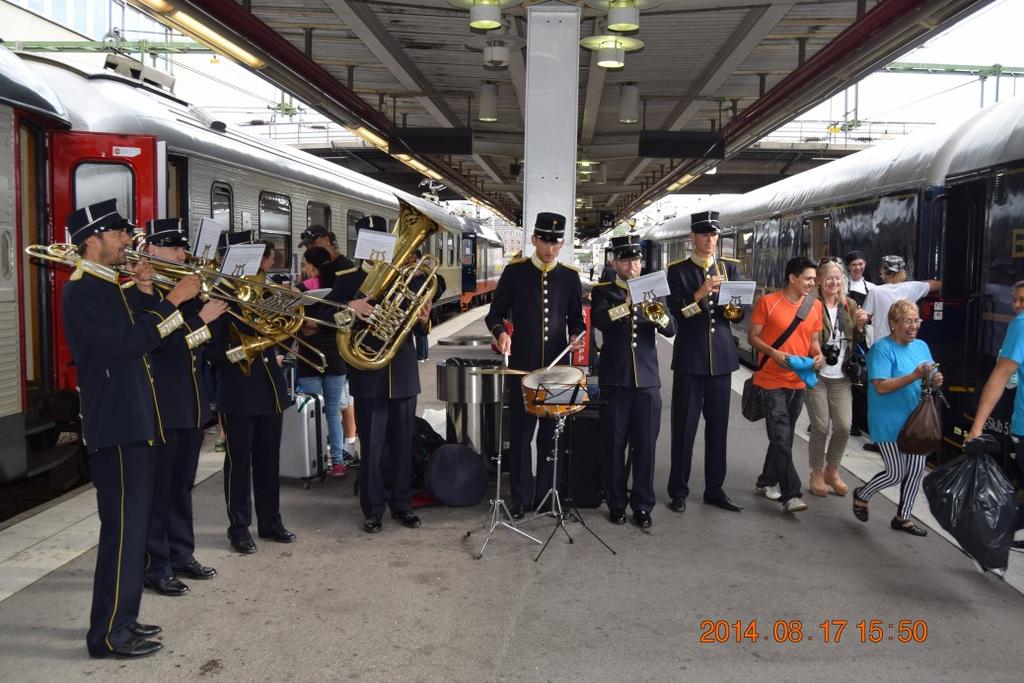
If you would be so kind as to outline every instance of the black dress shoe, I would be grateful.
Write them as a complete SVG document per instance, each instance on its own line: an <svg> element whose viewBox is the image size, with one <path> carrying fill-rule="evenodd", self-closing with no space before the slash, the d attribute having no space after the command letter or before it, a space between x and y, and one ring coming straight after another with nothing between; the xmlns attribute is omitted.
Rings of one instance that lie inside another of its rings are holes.
<svg viewBox="0 0 1024 683"><path fill-rule="evenodd" d="M523 506L514 505L510 507L509 512L512 520L515 521L522 520L525 515L525 511Z"/></svg>
<svg viewBox="0 0 1024 683"><path fill-rule="evenodd" d="M144 586L156 592L161 595L170 596L180 596L189 591L188 586L176 578L172 576L155 580L144 578Z"/></svg>
<svg viewBox="0 0 1024 683"><path fill-rule="evenodd" d="M867 442L862 445L864 450L874 452L880 452L878 447L876 443L872 442Z"/></svg>
<svg viewBox="0 0 1024 683"><path fill-rule="evenodd" d="M259 532L259 537L272 539L274 541L280 543L294 543L296 539L296 535L289 531L282 526L268 531L263 531Z"/></svg>
<svg viewBox="0 0 1024 683"><path fill-rule="evenodd" d="M160 634L162 631L161 627L157 625L152 625L142 624L138 622L135 622L127 628L134 635L141 638L149 638Z"/></svg>
<svg viewBox="0 0 1024 683"><path fill-rule="evenodd" d="M381 515L370 515L364 519L363 526L363 530L368 533L379 533L382 529L382 522Z"/></svg>
<svg viewBox="0 0 1024 683"><path fill-rule="evenodd" d="M256 552L257 548L252 538L248 534L244 536L236 537L229 536L231 547L237 552L243 554L252 554Z"/></svg>
<svg viewBox="0 0 1024 683"><path fill-rule="evenodd" d="M642 510L634 511L632 520L634 525L641 529L646 529L652 527L652 520L649 512Z"/></svg>
<svg viewBox="0 0 1024 683"><path fill-rule="evenodd" d="M181 567L173 569L175 575L179 575L198 580L206 580L211 579L217 575L217 571L211 567L205 566L193 559L190 563Z"/></svg>
<svg viewBox="0 0 1024 683"><path fill-rule="evenodd" d="M397 520L404 526L408 528L419 528L421 525L421 521L416 514L409 510L401 510L403 511L392 512L392 518Z"/></svg>
<svg viewBox="0 0 1024 683"><path fill-rule="evenodd" d="M163 646L160 642L139 638L135 638L120 645L116 645L111 649L89 649L90 657L95 658L117 657L120 658L139 658L151 655L159 651Z"/></svg>
<svg viewBox="0 0 1024 683"><path fill-rule="evenodd" d="M609 519L613 524L620 525L624 524L626 521L626 513L624 509L620 508L614 508L609 511Z"/></svg>
<svg viewBox="0 0 1024 683"><path fill-rule="evenodd" d="M686 508L686 499L681 497L674 497L669 501L668 506L672 511L680 513L685 512Z"/></svg>
<svg viewBox="0 0 1024 683"><path fill-rule="evenodd" d="M704 498L706 504L714 505L725 510L738 512L743 510L742 506L731 500L728 495L723 492L714 498Z"/></svg>
<svg viewBox="0 0 1024 683"><path fill-rule="evenodd" d="M891 521L890 525L892 529L904 532L915 536L922 537L927 536L927 531L916 526L909 520L905 522L895 517Z"/></svg>

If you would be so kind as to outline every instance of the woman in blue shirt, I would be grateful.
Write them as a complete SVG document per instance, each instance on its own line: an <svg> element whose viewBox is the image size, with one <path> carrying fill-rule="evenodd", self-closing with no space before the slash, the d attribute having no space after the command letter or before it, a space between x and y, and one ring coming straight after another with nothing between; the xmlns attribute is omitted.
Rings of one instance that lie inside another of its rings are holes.
<svg viewBox="0 0 1024 683"><path fill-rule="evenodd" d="M853 513L860 520L866 522L868 518L868 500L881 489L901 484L900 499L896 517L891 520L891 528L918 536L927 536L927 531L916 526L911 520L911 510L922 481L927 454L903 454L896 444L899 432L920 401L921 380L929 377L932 385L942 385L942 375L936 371L928 345L916 337L921 321L917 304L903 298L892 305L887 313L891 334L879 340L871 347L867 359L868 380L868 419L870 433L878 445L886 469L877 474L863 487L854 490Z"/></svg>

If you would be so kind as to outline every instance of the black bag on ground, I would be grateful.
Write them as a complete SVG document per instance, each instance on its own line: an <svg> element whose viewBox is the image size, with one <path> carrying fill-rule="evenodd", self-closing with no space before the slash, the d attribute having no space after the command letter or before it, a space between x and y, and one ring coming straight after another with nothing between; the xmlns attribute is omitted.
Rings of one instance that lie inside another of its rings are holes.
<svg viewBox="0 0 1024 683"><path fill-rule="evenodd" d="M486 495L488 480L487 472L480 456L467 446L456 444L446 444L436 449L431 455L426 464L425 481L427 491L445 505L455 507L473 506L479 503Z"/></svg>
<svg viewBox="0 0 1024 683"><path fill-rule="evenodd" d="M926 476L923 483L930 510L941 526L954 537L964 550L984 568L1002 577L1006 570L1010 549L1017 523L1017 508L1014 489L997 463L986 452L978 455L963 455Z"/></svg>

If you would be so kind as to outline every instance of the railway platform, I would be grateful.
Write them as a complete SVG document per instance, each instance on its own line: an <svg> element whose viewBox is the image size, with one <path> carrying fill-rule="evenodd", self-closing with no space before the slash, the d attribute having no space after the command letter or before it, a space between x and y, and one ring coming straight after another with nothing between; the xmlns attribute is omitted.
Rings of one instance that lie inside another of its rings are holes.
<svg viewBox="0 0 1024 683"><path fill-rule="evenodd" d="M850 497L805 498L811 509L799 515L781 514L779 506L755 495L753 484L767 444L762 426L742 419L737 394L730 417L728 493L745 508L737 514L699 503L703 459L695 456L694 495L685 514L676 514L663 505L669 462L669 401L665 401L655 478L660 501L648 531L609 524L605 508L581 510L586 521L617 553L609 553L578 525L570 524L574 545L557 536L538 563L535 545L499 529L482 560L472 559L479 540L464 533L486 520L486 502L470 509L422 508L423 528L410 531L386 518L383 534L365 535L351 477L303 488L298 484L282 484L282 514L299 541L287 546L258 540L258 552L247 557L232 553L226 538L218 453L205 451L195 498L197 557L220 572L213 581L188 581L191 591L179 599L145 593L140 620L163 626L164 651L141 661L89 660L84 646L95 557L97 519L91 490L70 497L0 532L0 681L213 679L220 680L683 680L817 679L904 680L1021 680L1020 637L1024 603L1024 556L1014 555L1006 582L977 572L970 560L941 535L923 509L916 512L931 532L921 539L892 532L886 523L895 508L890 499L876 498L868 525L853 518ZM435 362L446 355L483 355L483 348L437 346L440 337L484 332L483 309L475 309L434 329L430 362L420 366L423 389L417 411L443 407L435 398ZM874 474L881 464L853 438L845 462L850 484ZM661 342L663 396L670 389L670 344ZM799 438L795 447L798 471L806 475L806 442ZM913 642L900 642L900 620L912 624ZM544 534L550 522L534 522L531 528ZM796 432L805 437L805 418Z"/></svg>

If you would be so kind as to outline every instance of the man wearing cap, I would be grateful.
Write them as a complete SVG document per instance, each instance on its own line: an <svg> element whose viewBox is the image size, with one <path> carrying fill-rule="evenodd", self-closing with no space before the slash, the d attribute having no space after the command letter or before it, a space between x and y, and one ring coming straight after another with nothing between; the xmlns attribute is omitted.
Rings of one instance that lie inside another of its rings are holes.
<svg viewBox="0 0 1024 683"><path fill-rule="evenodd" d="M298 368L299 383L302 391L313 391L324 394L325 405L338 406L341 416L343 437L339 434L340 443L331 443L332 475L339 478L347 473L347 465L357 462L355 412L348 384L347 366L338 353L334 329L324 327L317 330L307 339L323 352L328 360L327 373L319 374L304 364ZM331 260L321 268L321 287L331 287L338 276L356 272L356 265L338 250L336 236L322 225L312 224L301 235L301 244L304 248L321 247L327 251ZM331 308L318 308L310 312L314 316L329 319Z"/></svg>
<svg viewBox="0 0 1024 683"><path fill-rule="evenodd" d="M901 299L905 299L915 303L925 296L938 292L943 285L940 280L907 281L906 261L899 255L882 256L882 267L881 272L883 284L870 289L864 303L863 308L871 318L875 342L890 335L891 331L888 320L888 314L892 304Z"/></svg>
<svg viewBox="0 0 1024 683"><path fill-rule="evenodd" d="M670 263L666 269L670 289L669 308L676 321L677 333L672 362L673 378L671 436L671 467L668 485L669 508L677 512L685 512L695 439L702 412L705 420L704 502L729 511L741 511L742 507L733 501L723 489L726 472L727 433L731 390L731 373L738 369L738 356L729 321L722 314L722 305L730 302L719 302L718 293L723 281L737 279L736 261L715 256L720 229L717 211L709 211L691 215L693 254L688 258Z"/></svg>
<svg viewBox="0 0 1024 683"><path fill-rule="evenodd" d="M510 262L502 272L485 322L500 352L510 356L509 367L529 372L548 366L571 344L574 351L582 347L585 325L582 310L582 288L578 271L557 261L566 228L566 218L559 214L541 211L537 216L531 241L535 251L531 257ZM523 402L520 377L508 377L510 402L510 449L509 466L511 493L510 512L514 519L522 519L526 508L536 508L551 487L553 472L549 456L556 421L545 419L540 424L537 437L537 466L536 489L531 464L531 442L537 418L526 412ZM503 325L506 319L512 321L515 342ZM569 363L570 357L565 355L560 362Z"/></svg>
<svg viewBox="0 0 1024 683"><path fill-rule="evenodd" d="M187 321L150 354L151 371L161 412L165 439L157 448L155 483L146 544L148 558L144 581L146 586L163 595L181 596L190 589L176 575L202 580L214 578L216 570L203 565L194 558L195 544L192 513L192 491L204 436L202 427L210 420L209 404L199 372L202 363L200 347L213 335L205 324L197 329L189 328ZM163 260L184 263L188 255L189 242L178 218L150 220L147 226L146 253ZM207 312L205 322L211 322L228 309L225 302L213 299L201 307ZM143 308L155 305L163 295L149 283L138 286L144 295ZM179 307L187 318L201 311L199 302L193 299Z"/></svg>
<svg viewBox="0 0 1024 683"><path fill-rule="evenodd" d="M415 420L417 396L420 392L419 369L412 335L408 335L390 362L379 370L365 370L349 365L348 372L351 393L357 402L356 423L360 437L361 455L358 477L360 504L364 518L363 530L368 533L381 532L384 509L390 508L392 517L408 529L421 527L421 520L411 509L412 487L412 431ZM360 320L367 320L374 310L374 303L360 289L373 266L372 262L364 261L360 267L338 276L327 299L348 305ZM386 233L388 223L382 216L370 215L356 222L357 231L368 230ZM421 312L418 323L422 326L429 325L430 303ZM385 484L382 463L386 447L390 489Z"/></svg>
<svg viewBox="0 0 1024 683"><path fill-rule="evenodd" d="M675 324L669 314L651 321L644 315L642 303L631 299L627 283L641 272L641 250L637 234L612 238L613 266L618 276L613 283L596 283L592 291L592 324L604 334L599 377L600 395L605 404L600 410L604 448L604 479L610 519L615 524L625 523L627 496L626 448L628 444L631 453L632 487L628 501L633 513L633 523L640 528L648 528L652 525L651 512L655 503L654 476L655 449L661 421L660 380L655 331L668 338L675 334Z"/></svg>
<svg viewBox="0 0 1024 683"><path fill-rule="evenodd" d="M866 269L866 258L863 252L858 250L852 250L843 258L848 274L848 294L858 305L863 308L868 292L876 286L864 277Z"/></svg>
<svg viewBox="0 0 1024 683"><path fill-rule="evenodd" d="M252 357L248 368L230 359L228 352L237 343L230 332L233 327L242 335L257 336L257 332L238 320L228 322L222 318L213 328L213 338L205 351L215 369L217 381L215 402L225 434L225 454L223 477L226 509L229 523L227 534L231 547L240 554L253 554L258 550L249 530L255 507L258 536L279 543L293 543L297 537L285 527L280 512L280 490L279 475L283 412L292 402L288 395L286 381L281 366L280 350L272 345ZM274 261L273 243L264 242L265 249L259 270L260 282ZM251 238L251 231L225 235L228 246L244 243L244 238Z"/></svg>
<svg viewBox="0 0 1024 683"><path fill-rule="evenodd" d="M62 292L61 309L65 337L75 362L81 399L82 437L88 454L87 463L96 491L100 528L87 647L91 657L141 657L157 652L163 645L148 638L160 633L160 627L141 624L137 621L143 585L147 526L151 505L156 452L153 446L164 440L163 416L157 403L147 353L155 350L182 325L199 330L208 320L209 309L187 318L178 306L199 294L200 282L196 276L185 277L147 312L133 308L124 294L116 268L125 264L125 249L132 244L113 198L74 211L67 220L69 238L82 258ZM154 270L145 262L136 268L134 282L149 287Z"/></svg>

